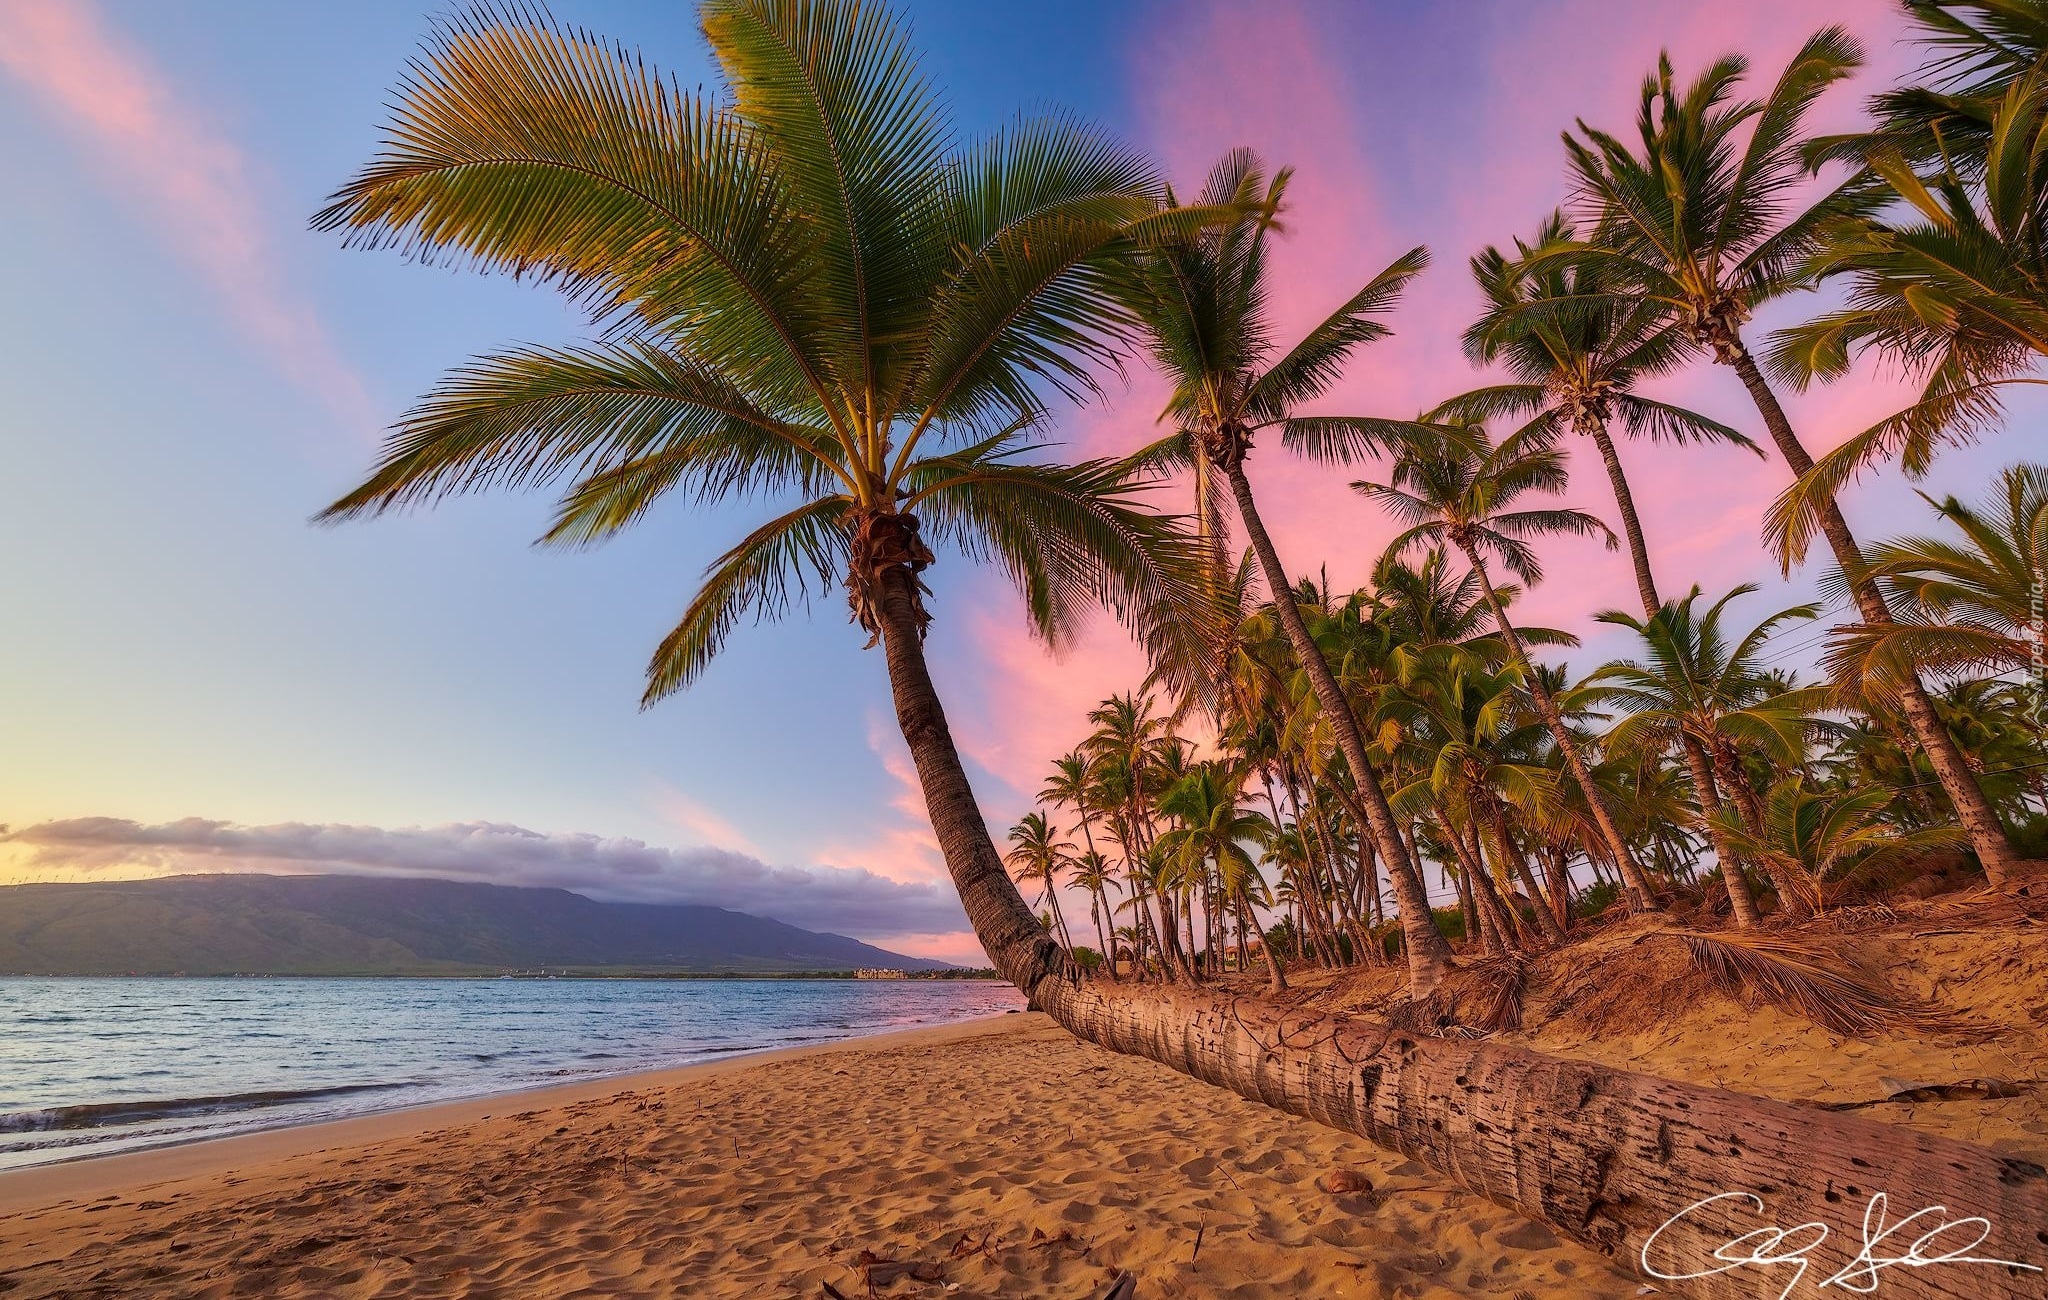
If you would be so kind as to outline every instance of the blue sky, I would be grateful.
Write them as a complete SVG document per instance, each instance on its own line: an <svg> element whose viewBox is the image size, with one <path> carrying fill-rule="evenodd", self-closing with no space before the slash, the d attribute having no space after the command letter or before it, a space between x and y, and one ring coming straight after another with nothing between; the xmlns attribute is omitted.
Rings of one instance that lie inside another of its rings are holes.
<svg viewBox="0 0 2048 1300"><path fill-rule="evenodd" d="M544 290L345 249L305 219L374 149L388 89L427 26L422 5L382 0L327 6L188 0L63 5L22 0L0 31L0 167L12 178L1 248L1 485L0 818L18 827L65 818L394 827L487 823L724 851L779 866L863 868L900 882L933 882L937 871L889 717L882 668L828 596L807 622L742 632L701 686L644 714L635 708L645 658L747 514L661 512L634 534L591 553L534 550L547 498L467 498L423 514L323 530L306 519L368 467L382 426L449 366L506 342L573 340L581 322ZM1828 13L1860 22L1881 74L1905 61L1877 4L1695 7L1573 3L1491 11L1393 4L919 3L903 5L965 131L997 125L1020 107L1062 105L1101 119L1157 151L1183 176L1241 140L1303 167L1281 315L1304 324L1413 241L1437 243L1438 266L1384 357L1363 366L1346 400L1398 413L1473 381L1454 347L1470 299L1461 263L1481 242L1525 232L1558 197L1556 133L1578 112L1617 124L1643 68L1665 42L1700 58L1733 45L1778 58ZM1081 708L1126 682L1133 661L1107 636L1064 665L1048 665L1024 639L1002 592L957 564L941 566L933 653L992 816L1023 812L1033 771L1082 730ZM1783 471L1722 457L1692 462L1651 493L1652 528L1709 586L1772 575L1754 548L1754 517ZM1386 529L1300 467L1264 465L1289 550L1354 577ZM557 16L638 45L687 84L711 78L688 4L563 2ZM1624 570L1608 556L1560 549L1547 617L1582 628L1589 607L1630 602ZM1155 395L1141 378L1134 393L1070 422L1076 444L1104 448L1144 437ZM15 857L16 875L192 865L164 846L83 859ZM1804 402L1823 445L1882 412L1884 389ZM1730 375L1677 380L1674 395L1751 424ZM1952 457L1937 482L1969 490L2018 450L2012 440ZM1858 502L1871 527L1918 525L1909 491L1886 482ZM964 939L939 927L907 930L903 946L967 956ZM1606 35L1596 50L1569 36L1592 23Z"/></svg>

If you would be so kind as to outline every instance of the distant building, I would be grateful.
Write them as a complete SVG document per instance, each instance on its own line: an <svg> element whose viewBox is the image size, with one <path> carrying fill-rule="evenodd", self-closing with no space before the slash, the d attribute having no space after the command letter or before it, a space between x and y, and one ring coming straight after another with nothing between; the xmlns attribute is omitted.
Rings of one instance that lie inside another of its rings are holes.
<svg viewBox="0 0 2048 1300"><path fill-rule="evenodd" d="M875 968L862 968L854 971L854 978L863 980L874 979L907 979L907 974L903 970L897 969Z"/></svg>

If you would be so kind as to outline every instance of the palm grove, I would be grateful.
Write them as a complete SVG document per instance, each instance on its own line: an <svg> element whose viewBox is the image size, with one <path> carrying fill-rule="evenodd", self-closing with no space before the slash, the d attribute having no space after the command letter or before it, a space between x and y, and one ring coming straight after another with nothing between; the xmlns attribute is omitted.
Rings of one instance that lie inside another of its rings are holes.
<svg viewBox="0 0 2048 1300"><path fill-rule="evenodd" d="M691 685L742 618L775 617L836 586L885 659L897 714L945 860L974 929L1003 975L1076 1034L1388 1143L1606 1249L1633 1242L1732 1166L1675 1171L1669 1141L1626 1141L1673 1096L1685 1122L1775 1128L1817 1180L1842 1150L1873 1151L1862 1122L1553 1060L1497 1044L1412 1038L1360 1016L1292 1023L1287 1002L1206 987L1235 963L1282 990L1288 964L1403 963L1420 998L1457 962L1567 942L1596 915L1685 910L1694 925L1777 926L1881 885L1891 869L1945 851L2008 886L2045 826L2037 587L2048 550L2048 471L2019 464L1976 501L1930 500L1926 535L1863 542L1836 501L1860 472L1924 471L1947 445L1999 429L2000 397L2048 347L2045 247L2048 7L2009 0L1907 4L1931 51L1919 81L1877 97L1865 133L1816 139L1802 125L1816 99L1858 67L1854 42L1830 28L1768 78L1730 56L1683 80L1667 60L1647 79L1633 129L1565 134L1569 205L1470 261L1485 306L1462 345L1495 381L1416 414L1314 411L1357 351L1384 336L1426 252L1405 252L1299 340L1271 335L1265 257L1283 231L1288 172L1237 151L1183 199L1148 160L1082 120L1030 116L962 145L897 22L878 7L821 0L703 0L699 18L724 79L720 94L684 93L631 52L522 9L447 20L399 87L383 149L316 219L357 243L536 277L589 308L595 334L579 347L513 347L458 368L400 419L374 472L324 517L355 518L488 488L562 488L548 542L590 544L631 525L662 499L764 502L766 519L716 560L649 667L647 701ZM1151 674L1097 709L1002 852L984 823L927 666L928 569L942 554L1002 570L1040 638L1058 647L1098 608L1121 618L1150 654ZM1772 559L1788 567L1824 541L1831 607L1759 608L1746 590L1703 593L1660 567L1623 467L1633 457L1775 456L1787 483L1765 526ZM1363 587L1337 591L1277 548L1259 513L1257 463L1276 454L1321 462L1403 529ZM1637 652L1578 677L1538 656L1572 641L1516 615L1554 534L1626 541L1637 587L1601 616L1635 636ZM1170 381L1168 409L1121 457L1066 464L1050 448L1057 416L1136 350ZM1923 378L1923 400L1816 462L1775 394L1813 382L1846 382L1881 359ZM1648 397L1645 382L1704 364L1732 366L1757 407L1747 431ZM1979 1175L1990 1153L1951 1143L1950 1158L1900 1168L1958 1205L2032 1208L2048 1191ZM1475 1077L1524 1144L1487 1143L1431 1111L1448 1079ZM1841 287L1834 310L1756 341L1744 332L1753 309L1814 284ZM1823 647L1826 676L1801 681L1776 662L1788 629ZM1573 469L1603 478L1612 515L1559 503ZM1456 905L1431 911L1431 880L1455 890ZM1061 892L1086 899L1087 925L1065 915ZM1577 1107L1545 1100L1585 1076ZM1550 1177L1518 1169L1540 1146Z"/></svg>

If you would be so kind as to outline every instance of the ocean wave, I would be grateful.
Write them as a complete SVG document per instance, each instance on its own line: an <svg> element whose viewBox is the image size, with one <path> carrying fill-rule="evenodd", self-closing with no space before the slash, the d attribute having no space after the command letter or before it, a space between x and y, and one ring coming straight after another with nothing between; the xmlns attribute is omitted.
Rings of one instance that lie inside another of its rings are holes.
<svg viewBox="0 0 2048 1300"><path fill-rule="evenodd" d="M247 1110L405 1087L404 1083L369 1083L306 1089L256 1091L194 1098L157 1099L79 1104L0 1113L0 1133L22 1133L101 1128L144 1121L174 1119Z"/></svg>

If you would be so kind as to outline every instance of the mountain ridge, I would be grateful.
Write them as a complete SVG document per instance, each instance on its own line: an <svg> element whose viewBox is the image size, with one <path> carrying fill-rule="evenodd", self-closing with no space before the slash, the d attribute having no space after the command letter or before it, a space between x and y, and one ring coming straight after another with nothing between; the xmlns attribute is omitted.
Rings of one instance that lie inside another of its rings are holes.
<svg viewBox="0 0 2048 1300"><path fill-rule="evenodd" d="M226 873L177 875L136 880L0 885L0 975L468 975L545 968L594 973L784 973L876 967L912 971L949 969L947 963L900 954L844 936L809 931L768 918L702 904L602 903L570 890L409 877Z"/></svg>

